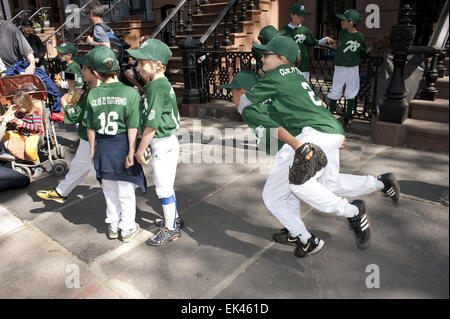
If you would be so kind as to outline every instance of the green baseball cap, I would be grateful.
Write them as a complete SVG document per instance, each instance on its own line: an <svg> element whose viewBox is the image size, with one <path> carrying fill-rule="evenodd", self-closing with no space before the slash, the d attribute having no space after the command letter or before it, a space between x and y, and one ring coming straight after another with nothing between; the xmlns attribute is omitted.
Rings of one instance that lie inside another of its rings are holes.
<svg viewBox="0 0 450 319"><path fill-rule="evenodd" d="M268 26L263 27L260 32L258 36L258 38L262 45L266 44L275 37L285 35L286 33L286 31L282 30L278 31L275 27L271 25L266 25Z"/></svg>
<svg viewBox="0 0 450 319"><path fill-rule="evenodd" d="M169 60L172 55L170 48L166 44L161 41L157 39L149 39L144 42L141 45L138 49L132 49L127 51L131 56L137 59L144 60L149 60L158 61L167 66Z"/></svg>
<svg viewBox="0 0 450 319"><path fill-rule="evenodd" d="M57 51L57 52L65 54L72 54L72 56L76 56L75 55L77 51L76 47L71 43L69 42L64 42L66 43L62 43L60 46L56 46L55 48Z"/></svg>
<svg viewBox="0 0 450 319"><path fill-rule="evenodd" d="M218 86L222 89L224 88L227 89L244 89L248 91L252 89L260 79L260 76L256 73L252 71L246 70L244 70L237 73L236 74L233 79L231 83L227 85L222 85Z"/></svg>
<svg viewBox="0 0 450 319"><path fill-rule="evenodd" d="M347 20L351 22L355 25L356 25L361 22L362 18L362 16L357 10L353 9L349 9L345 11L344 14L339 14L335 15L340 19L343 20Z"/></svg>
<svg viewBox="0 0 450 319"><path fill-rule="evenodd" d="M119 65L116 57L114 52L109 48L105 46L95 46L89 53L82 57L76 57L75 61L80 64L83 64L96 71L102 73L107 73L113 71L119 70Z"/></svg>
<svg viewBox="0 0 450 319"><path fill-rule="evenodd" d="M278 54L287 58L291 63L296 63L297 59L301 54L298 46L296 42L292 38L284 36L279 36L274 38L266 45L261 45L253 44L254 48L264 51L272 51Z"/></svg>
<svg viewBox="0 0 450 319"><path fill-rule="evenodd" d="M302 15L306 15L310 14L306 11L306 7L300 3L299 2L295 2L291 7L290 13L295 14L300 16Z"/></svg>

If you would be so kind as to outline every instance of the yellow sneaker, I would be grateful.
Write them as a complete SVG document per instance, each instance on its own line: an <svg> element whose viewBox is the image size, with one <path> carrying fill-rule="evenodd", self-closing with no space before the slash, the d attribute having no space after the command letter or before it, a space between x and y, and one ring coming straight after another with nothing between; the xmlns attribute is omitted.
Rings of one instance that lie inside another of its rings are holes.
<svg viewBox="0 0 450 319"><path fill-rule="evenodd" d="M65 203L66 197L61 196L56 190L57 189L53 189L49 190L40 190L36 192L36 195L42 199L47 200L52 200L58 203L63 204Z"/></svg>

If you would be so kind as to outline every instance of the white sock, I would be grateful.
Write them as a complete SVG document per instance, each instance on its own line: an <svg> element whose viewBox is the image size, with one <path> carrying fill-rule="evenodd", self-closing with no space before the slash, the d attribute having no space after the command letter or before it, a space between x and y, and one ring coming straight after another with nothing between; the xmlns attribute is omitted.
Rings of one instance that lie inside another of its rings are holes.
<svg viewBox="0 0 450 319"><path fill-rule="evenodd" d="M307 230L306 232L298 235L299 238L301 242L305 245L309 239L310 238L312 237L310 233Z"/></svg>
<svg viewBox="0 0 450 319"><path fill-rule="evenodd" d="M163 208L165 221L165 227L169 229L169 230L173 230L177 227L176 226L177 208L175 196L173 195L170 197L164 198L160 198L161 203Z"/></svg>
<svg viewBox="0 0 450 319"><path fill-rule="evenodd" d="M377 179L376 184L376 186L378 190L382 190L385 186L383 182Z"/></svg>
<svg viewBox="0 0 450 319"><path fill-rule="evenodd" d="M359 213L359 208L355 205L349 204L345 212L344 211L344 216L347 218L351 218L357 216Z"/></svg>

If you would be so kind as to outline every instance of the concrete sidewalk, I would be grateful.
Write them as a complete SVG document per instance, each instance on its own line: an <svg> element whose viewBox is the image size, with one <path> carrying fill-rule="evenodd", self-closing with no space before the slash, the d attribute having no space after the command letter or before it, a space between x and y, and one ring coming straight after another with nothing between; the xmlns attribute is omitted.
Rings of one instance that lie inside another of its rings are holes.
<svg viewBox="0 0 450 319"><path fill-rule="evenodd" d="M32 183L28 188L0 193L0 298L229 298L233 299L324 298L449 298L449 221L448 217L449 155L375 145L365 136L347 135L348 142L341 154L341 171L345 173L378 175L387 172L395 172L402 189L402 200L397 208L379 193L361 197L366 201L372 226L372 243L367 251L359 251L346 221L331 214L320 213L302 203L301 213L308 229L326 241L323 252L303 259L295 258L292 247L274 243L271 239L272 233L282 227L264 206L261 193L272 158L264 157L260 159L261 164L247 162L222 164L218 162L230 155L245 157L254 147L254 143L244 143L246 150L236 149L245 135L245 130L232 137L227 136L224 128L248 128L243 123L183 118L182 127L186 137L180 141L182 150L175 187L179 210L186 225L179 240L162 247L149 247L143 243L155 231L154 220L162 216L162 210L153 186L151 166L145 168L149 189L145 194L137 190L137 220L142 230L132 242L125 244L118 240L109 240L105 234L105 201L100 187L93 176L89 176L71 195L65 205L41 201L35 194L37 190L54 187L60 180L49 175ZM68 145L77 138L75 129L63 126L57 130L63 144ZM379 272L379 288L370 288L375 278ZM194 127L200 125L204 135L194 134ZM212 139L212 132L221 132L222 139ZM191 162L201 159L201 163L188 163L189 158Z"/></svg>

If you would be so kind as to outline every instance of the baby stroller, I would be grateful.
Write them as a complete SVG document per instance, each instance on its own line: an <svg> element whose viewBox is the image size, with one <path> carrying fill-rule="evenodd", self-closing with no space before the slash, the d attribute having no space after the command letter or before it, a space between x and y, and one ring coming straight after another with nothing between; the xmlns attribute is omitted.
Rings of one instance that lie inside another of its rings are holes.
<svg viewBox="0 0 450 319"><path fill-rule="evenodd" d="M20 91L24 91L33 97L33 102L41 109L43 132L38 143L38 155L40 160L40 164L33 164L29 162L17 159L11 163L13 169L24 174L33 179L33 175L36 169L40 167L45 171L50 173L55 176L64 176L68 170L68 164L63 160L64 156L62 147L58 142L54 126L55 117L52 114L48 104L47 90L41 79L37 76L30 74L17 75L0 78L0 101L3 106L13 105L12 101L15 94Z"/></svg>

